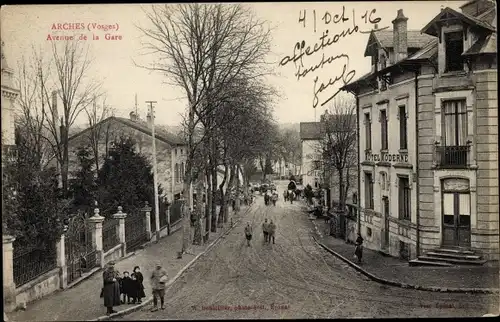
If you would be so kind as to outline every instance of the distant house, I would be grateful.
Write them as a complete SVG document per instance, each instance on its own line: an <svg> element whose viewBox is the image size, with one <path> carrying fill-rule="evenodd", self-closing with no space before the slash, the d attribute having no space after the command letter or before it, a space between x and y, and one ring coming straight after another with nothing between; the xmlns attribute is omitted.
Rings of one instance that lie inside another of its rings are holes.
<svg viewBox="0 0 500 322"><path fill-rule="evenodd" d="M136 148L138 152L147 156L152 161L152 137L151 118L148 114L146 122L142 120L132 111L129 119L125 118L112 116L105 119L91 128L88 128L69 137L69 165L70 177L72 172L76 170L76 151L81 146L90 144L89 138L94 129L100 128L99 143L99 147L100 155L106 155L111 143L114 139L124 135L132 137L136 142ZM159 127L155 127L156 151L158 181L163 189L163 194L170 200L180 198L183 190L183 184L186 160L187 158L187 146L179 137ZM105 161L101 156L100 165Z"/></svg>
<svg viewBox="0 0 500 322"><path fill-rule="evenodd" d="M300 136L302 148L302 155L301 174L304 186L309 185L314 188L319 188L322 176L321 163L321 149L322 137L320 127L320 122L300 122Z"/></svg>

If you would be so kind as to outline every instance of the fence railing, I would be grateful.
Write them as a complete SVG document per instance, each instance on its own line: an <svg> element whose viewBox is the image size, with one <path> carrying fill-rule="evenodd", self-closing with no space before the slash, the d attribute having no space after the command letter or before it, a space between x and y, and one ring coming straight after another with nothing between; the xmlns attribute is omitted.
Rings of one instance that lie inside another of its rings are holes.
<svg viewBox="0 0 500 322"><path fill-rule="evenodd" d="M25 247L14 242L13 257L13 269L14 281L17 287L25 284L31 281L57 267L57 254L55 244L45 248L35 248Z"/></svg>
<svg viewBox="0 0 500 322"><path fill-rule="evenodd" d="M143 244L148 241L149 237L147 231L143 214L139 211L128 214L125 220L125 239L128 251L132 251L138 248Z"/></svg>
<svg viewBox="0 0 500 322"><path fill-rule="evenodd" d="M183 201L181 200L175 200L170 207L170 221L171 223L175 223L181 219L182 217L182 207Z"/></svg>
<svg viewBox="0 0 500 322"><path fill-rule="evenodd" d="M436 150L438 154L439 162L439 167L460 168L465 168L467 165L467 158L470 147L467 145L462 146L437 146Z"/></svg>
<svg viewBox="0 0 500 322"><path fill-rule="evenodd" d="M119 237L117 233L117 229L118 221L117 219L110 218L106 218L103 224L102 234L103 242L103 249L105 253L107 251L119 244Z"/></svg>

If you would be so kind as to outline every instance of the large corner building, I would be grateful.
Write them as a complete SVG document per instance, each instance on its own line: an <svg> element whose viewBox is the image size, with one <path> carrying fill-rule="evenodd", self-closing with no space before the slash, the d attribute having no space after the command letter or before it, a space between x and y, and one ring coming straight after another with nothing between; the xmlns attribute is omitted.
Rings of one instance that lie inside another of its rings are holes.
<svg viewBox="0 0 500 322"><path fill-rule="evenodd" d="M499 259L499 210L498 127L496 11L494 2L485 0L468 1L459 11L444 7L422 30L407 30L408 19L400 9L393 21L393 30L372 31L364 55L371 57L372 71L342 88L356 95L359 133L359 183L361 218L361 232L366 241L367 247L408 259L425 258L427 253L437 249L465 249L478 253L485 259Z"/></svg>

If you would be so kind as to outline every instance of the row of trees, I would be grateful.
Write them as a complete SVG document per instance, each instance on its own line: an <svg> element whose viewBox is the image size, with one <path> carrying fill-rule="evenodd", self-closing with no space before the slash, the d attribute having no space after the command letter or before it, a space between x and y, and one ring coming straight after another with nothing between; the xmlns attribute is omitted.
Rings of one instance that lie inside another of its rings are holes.
<svg viewBox="0 0 500 322"><path fill-rule="evenodd" d="M146 13L149 23L147 27L137 27L143 32L145 48L152 57L154 63L137 65L147 69L162 73L169 84L179 87L185 92L188 103L184 124L188 155L184 179L184 191L190 191L191 184L204 181L208 182L205 230L213 232L229 219L228 212L229 194L234 189L237 209L241 184L238 174L240 170L254 170L255 160L272 150L276 125L272 118L271 107L277 91L265 82L265 77L271 73L270 65L265 62L271 46L271 34L266 22L259 20L249 8L241 4L179 4L175 5L154 5ZM195 220L194 244L202 243L201 185L198 186ZM182 252L186 252L190 243L189 216L184 213L184 236ZM215 202L217 194L221 195L222 205L217 215ZM217 172L219 168L225 169L222 182L217 181ZM191 204L191 195L186 193L187 205ZM223 189L227 181L228 189Z"/></svg>
<svg viewBox="0 0 500 322"><path fill-rule="evenodd" d="M111 115L112 109L106 104L101 82L89 77L93 60L89 53L89 46L81 42L51 42L49 50L32 48L31 54L27 57L23 56L17 64L16 86L20 92L16 102L16 146L17 154L14 159L3 162L4 169L3 178L3 226L6 231L16 236L20 243L33 245L50 243L60 235L64 221L71 209L73 202L69 195L71 188L69 184L69 151L68 140L77 119L81 114L86 115L90 126ZM88 141L96 143L90 145L97 164L98 153L96 140L91 140L96 131L91 131Z"/></svg>

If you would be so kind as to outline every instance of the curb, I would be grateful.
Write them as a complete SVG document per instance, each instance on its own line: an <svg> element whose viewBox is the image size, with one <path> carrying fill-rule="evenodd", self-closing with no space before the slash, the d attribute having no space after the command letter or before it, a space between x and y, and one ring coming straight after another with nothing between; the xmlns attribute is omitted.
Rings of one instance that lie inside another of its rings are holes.
<svg viewBox="0 0 500 322"><path fill-rule="evenodd" d="M359 266L338 253L334 251L322 243L317 240L315 236L312 236L315 242L320 246L333 255L337 257L352 267L359 272L366 276L372 280L382 284L403 288L416 290L436 292L457 293L489 294L498 294L500 291L499 289L489 288L455 288L432 286L426 286L414 285L393 281L378 277L370 273Z"/></svg>
<svg viewBox="0 0 500 322"><path fill-rule="evenodd" d="M240 222L250 209L248 206L247 208L238 220L234 221L232 226L231 226L207 246L204 251L203 251L197 255L186 265L170 280L166 284L166 288L170 287L188 268L194 264L194 262L207 253L224 237L228 235L231 230ZM130 307L126 309L110 315L105 315L88 321L105 321L117 317L129 314L138 310L153 302L153 297L151 296L145 301L138 305ZM166 289L167 293L168 289Z"/></svg>

